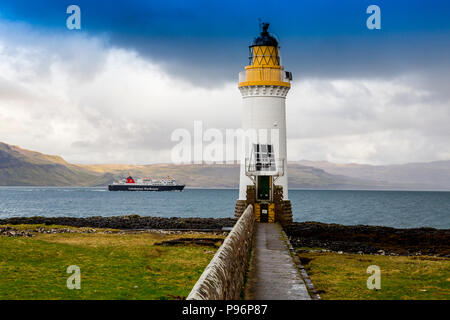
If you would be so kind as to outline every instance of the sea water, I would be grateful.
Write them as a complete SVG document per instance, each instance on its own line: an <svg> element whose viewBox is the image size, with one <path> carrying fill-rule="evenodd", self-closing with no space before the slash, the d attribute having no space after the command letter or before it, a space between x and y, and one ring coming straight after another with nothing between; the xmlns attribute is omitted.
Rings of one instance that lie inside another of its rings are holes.
<svg viewBox="0 0 450 320"><path fill-rule="evenodd" d="M115 216L135 214L143 216L178 217L233 217L235 203L238 196L238 189L186 189L182 192L111 192L104 188L26 187L0 187L0 218L40 216L56 217L61 216L78 217L101 216ZM402 228L429 227L450 229L450 192L390 191L350 191L316 190L289 190L289 197L292 202L294 221L313 221L351 225L359 224L388 226Z"/></svg>

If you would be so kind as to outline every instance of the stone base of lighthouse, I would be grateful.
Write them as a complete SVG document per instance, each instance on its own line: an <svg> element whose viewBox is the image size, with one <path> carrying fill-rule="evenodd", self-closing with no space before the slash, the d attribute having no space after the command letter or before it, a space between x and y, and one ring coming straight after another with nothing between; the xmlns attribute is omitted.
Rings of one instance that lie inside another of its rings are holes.
<svg viewBox="0 0 450 320"><path fill-rule="evenodd" d="M290 200L283 200L283 186L274 186L273 197L273 201L275 205L275 222L279 222L281 225L288 225L292 223L293 219L292 208ZM254 206L257 202L256 195L256 190L255 186L247 186L246 200L237 200L235 208L235 217L238 219L242 214L246 208L250 204Z"/></svg>

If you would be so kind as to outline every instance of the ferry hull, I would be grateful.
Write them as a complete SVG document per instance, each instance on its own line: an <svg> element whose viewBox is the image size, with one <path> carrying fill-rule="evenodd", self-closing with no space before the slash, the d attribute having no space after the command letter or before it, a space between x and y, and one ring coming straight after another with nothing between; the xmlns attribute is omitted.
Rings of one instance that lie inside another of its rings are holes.
<svg viewBox="0 0 450 320"><path fill-rule="evenodd" d="M154 186L148 185L109 185L108 187L109 191L181 191L183 190L185 186L183 185L166 185L168 186L162 185L152 185Z"/></svg>

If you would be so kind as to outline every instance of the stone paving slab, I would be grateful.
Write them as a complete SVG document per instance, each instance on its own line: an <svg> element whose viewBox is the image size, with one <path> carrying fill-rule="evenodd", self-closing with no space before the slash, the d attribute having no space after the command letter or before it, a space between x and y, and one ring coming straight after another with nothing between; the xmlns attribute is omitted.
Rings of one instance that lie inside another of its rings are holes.
<svg viewBox="0 0 450 320"><path fill-rule="evenodd" d="M245 290L245 300L311 300L305 284L290 254L287 244L283 238L280 225L272 223L256 223L255 230L255 235L249 269L248 277Z"/></svg>

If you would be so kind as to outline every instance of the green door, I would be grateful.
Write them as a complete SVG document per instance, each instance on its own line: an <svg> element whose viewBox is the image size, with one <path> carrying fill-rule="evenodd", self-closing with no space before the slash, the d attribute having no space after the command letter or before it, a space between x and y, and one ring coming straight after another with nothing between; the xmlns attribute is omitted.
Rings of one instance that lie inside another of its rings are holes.
<svg viewBox="0 0 450 320"><path fill-rule="evenodd" d="M271 177L269 176L258 176L258 182L257 184L258 188L257 197L258 195L258 200L270 200L270 191Z"/></svg>

